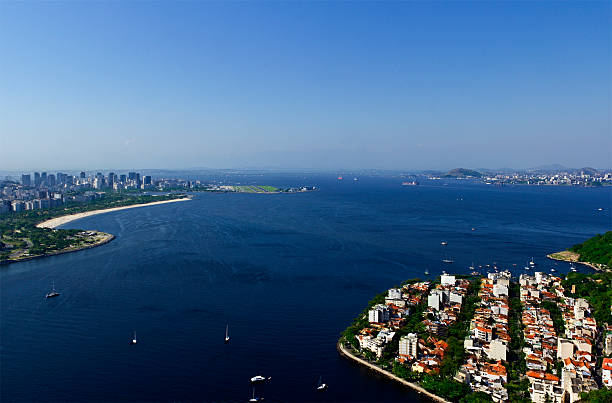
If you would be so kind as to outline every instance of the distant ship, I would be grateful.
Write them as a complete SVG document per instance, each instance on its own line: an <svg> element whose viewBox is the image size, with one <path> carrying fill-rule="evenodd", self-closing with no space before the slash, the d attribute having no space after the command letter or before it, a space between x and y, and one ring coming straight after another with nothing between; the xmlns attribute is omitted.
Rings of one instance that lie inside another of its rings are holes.
<svg viewBox="0 0 612 403"><path fill-rule="evenodd" d="M452 259L446 258L441 260L443 261L441 262L448 263L453 263L454 261Z"/></svg>
<svg viewBox="0 0 612 403"><path fill-rule="evenodd" d="M225 341L226 344L229 343L230 339L229 334L229 325L227 324L226 326Z"/></svg>
<svg viewBox="0 0 612 403"><path fill-rule="evenodd" d="M556 270L553 268L550 269L551 272L555 272Z"/></svg>
<svg viewBox="0 0 612 403"><path fill-rule="evenodd" d="M402 186L418 186L419 184L419 182L415 181L404 181L403 183L402 181Z"/></svg>
<svg viewBox="0 0 612 403"><path fill-rule="evenodd" d="M355 176L353 180L356 181L360 180L356 177Z"/></svg>
<svg viewBox="0 0 612 403"><path fill-rule="evenodd" d="M446 246L448 243L446 241L442 241L441 244L441 245Z"/></svg>
<svg viewBox="0 0 612 403"><path fill-rule="evenodd" d="M424 273L425 275L429 275L429 271L426 269Z"/></svg>
<svg viewBox="0 0 612 403"><path fill-rule="evenodd" d="M327 389L327 384L323 383L322 382L322 378L320 375L316 389L318 391L323 391Z"/></svg>
<svg viewBox="0 0 612 403"><path fill-rule="evenodd" d="M343 180L343 177L342 176L338 176L337 180L338 179L339 180Z"/></svg>
<svg viewBox="0 0 612 403"><path fill-rule="evenodd" d="M133 337L130 343L130 344L134 345L138 343L137 342L136 331L134 331Z"/></svg>
<svg viewBox="0 0 612 403"><path fill-rule="evenodd" d="M56 291L54 285L54 281L52 284L52 290L48 293L46 294L46 298L50 298L59 296L61 294Z"/></svg>

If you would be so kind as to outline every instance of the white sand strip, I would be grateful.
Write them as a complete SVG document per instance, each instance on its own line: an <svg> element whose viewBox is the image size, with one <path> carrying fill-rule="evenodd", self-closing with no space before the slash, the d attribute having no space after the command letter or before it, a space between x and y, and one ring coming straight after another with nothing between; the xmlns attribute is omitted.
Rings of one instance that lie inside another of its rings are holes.
<svg viewBox="0 0 612 403"><path fill-rule="evenodd" d="M131 205L119 207L104 209L90 211L74 214L54 218L35 225L39 228L52 228L52 229L75 220L99 214L140 207L169 203L192 200L186 197L184 198L159 201L155 202Z"/></svg>

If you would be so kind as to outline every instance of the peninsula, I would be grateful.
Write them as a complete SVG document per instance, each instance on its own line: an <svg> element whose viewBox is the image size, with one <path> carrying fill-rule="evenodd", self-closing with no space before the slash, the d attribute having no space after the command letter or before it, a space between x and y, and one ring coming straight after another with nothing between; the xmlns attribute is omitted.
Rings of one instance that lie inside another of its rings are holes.
<svg viewBox="0 0 612 403"><path fill-rule="evenodd" d="M114 239L114 235L95 230L55 229L59 226L84 217L126 209L190 200L182 194L171 193L159 195L151 195L124 193L112 193L98 192L93 199L86 203L71 202L59 207L43 210L22 211L17 213L0 216L0 264L5 264L76 251L99 246L109 242Z"/></svg>
<svg viewBox="0 0 612 403"><path fill-rule="evenodd" d="M602 235L599 234L582 243L575 245L567 250L550 254L547 257L554 260L573 262L589 266L597 270L608 270L612 268L612 231L609 231Z"/></svg>
<svg viewBox="0 0 612 403"><path fill-rule="evenodd" d="M595 402L612 401L612 317L610 309L612 302L612 272L602 272L591 275L573 272L562 278L541 271L520 273L518 278L509 271L488 272L486 277L443 274L434 281L409 280L378 295L370 301L367 307L342 334L337 345L340 355L404 385L437 402L479 403L484 402Z"/></svg>

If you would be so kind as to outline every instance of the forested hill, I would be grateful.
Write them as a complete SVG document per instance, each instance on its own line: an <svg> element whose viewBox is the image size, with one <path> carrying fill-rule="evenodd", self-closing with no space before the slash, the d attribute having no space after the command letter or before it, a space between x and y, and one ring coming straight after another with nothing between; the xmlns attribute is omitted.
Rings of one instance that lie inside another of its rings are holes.
<svg viewBox="0 0 612 403"><path fill-rule="evenodd" d="M602 235L599 234L582 243L573 246L570 250L580 255L579 260L583 262L599 263L607 265L610 268L612 268L612 231L609 231Z"/></svg>

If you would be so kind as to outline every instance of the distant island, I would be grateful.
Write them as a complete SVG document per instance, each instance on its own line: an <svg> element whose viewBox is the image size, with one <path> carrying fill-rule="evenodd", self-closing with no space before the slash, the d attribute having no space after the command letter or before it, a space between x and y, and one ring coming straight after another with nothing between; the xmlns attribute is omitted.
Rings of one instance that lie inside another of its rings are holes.
<svg viewBox="0 0 612 403"><path fill-rule="evenodd" d="M612 231L609 231L602 235L598 234L592 238L582 243L575 245L567 250L550 254L547 257L551 259L578 263L590 266L597 270L607 270L612 268Z"/></svg>
<svg viewBox="0 0 612 403"><path fill-rule="evenodd" d="M481 178L482 174L479 172L474 170L462 168L458 168L451 170L442 176L445 178Z"/></svg>

